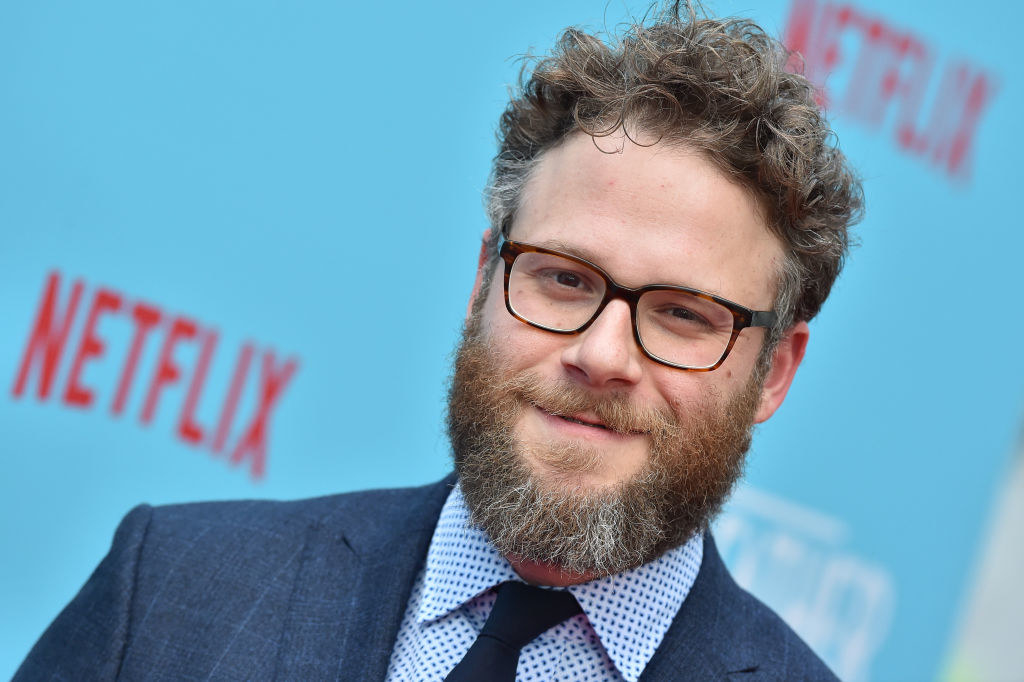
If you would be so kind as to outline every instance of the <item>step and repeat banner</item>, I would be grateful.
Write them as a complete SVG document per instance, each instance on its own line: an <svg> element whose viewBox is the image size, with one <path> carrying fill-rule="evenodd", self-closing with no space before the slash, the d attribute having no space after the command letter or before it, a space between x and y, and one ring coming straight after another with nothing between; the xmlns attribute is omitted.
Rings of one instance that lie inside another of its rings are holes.
<svg viewBox="0 0 1024 682"><path fill-rule="evenodd" d="M610 27L644 13L646 4L585 2L355 4L332 2L37 3L17 0L0 5L0 420L0 615L0 677L8 676L103 556L119 518L136 504L250 497L291 498L436 481L451 468L442 423L446 377L475 272L479 236L486 225L481 203L497 122L524 52L547 50L563 26ZM756 433L746 478L715 527L721 550L738 580L774 607L840 675L848 680L926 680L943 678L997 488L1009 465L1024 406L1020 255L1024 247L1014 135L1023 101L1016 43L1024 8L1005 2L967 8L959 2L780 0L751 4L719 0L713 12L751 15L797 50L833 119L841 145L864 177L868 208L855 252L813 330L807 356L783 409Z"/></svg>

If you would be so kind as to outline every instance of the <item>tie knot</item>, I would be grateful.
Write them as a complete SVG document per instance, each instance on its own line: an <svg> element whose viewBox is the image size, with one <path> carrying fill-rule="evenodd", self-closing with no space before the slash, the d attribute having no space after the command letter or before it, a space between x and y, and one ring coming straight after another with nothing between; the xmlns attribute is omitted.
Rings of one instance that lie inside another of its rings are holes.
<svg viewBox="0 0 1024 682"><path fill-rule="evenodd" d="M493 637L516 649L520 649L545 631L557 624L581 612L581 607L570 592L562 590L546 589L519 582L511 581L498 585L495 604L480 634Z"/></svg>
<svg viewBox="0 0 1024 682"><path fill-rule="evenodd" d="M580 612L582 608L568 591L545 589L510 580L497 586L497 599L481 632L465 656L446 677L446 682L515 682L520 649L549 628Z"/></svg>

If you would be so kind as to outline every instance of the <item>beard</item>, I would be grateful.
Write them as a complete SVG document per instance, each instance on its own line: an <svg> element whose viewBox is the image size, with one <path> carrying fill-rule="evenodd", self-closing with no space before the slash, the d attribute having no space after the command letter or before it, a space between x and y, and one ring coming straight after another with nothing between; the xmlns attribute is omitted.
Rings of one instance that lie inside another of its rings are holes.
<svg viewBox="0 0 1024 682"><path fill-rule="evenodd" d="M607 575L639 566L686 542L716 515L741 474L764 379L758 370L740 393L726 402L715 392L696 404L676 404L663 410L638 407L625 393L594 395L577 383L546 381L531 372L511 372L504 368L497 350L481 332L480 315L475 311L468 322L458 349L449 394L447 424L457 473L473 525L485 532L502 556L556 565L568 574ZM595 414L606 427L623 434L644 433L649 441L648 457L636 473L611 485L583 486L580 475L601 468L601 448L572 440L529 445L516 437L514 428L524 411L534 406L555 415ZM528 460L539 463L545 474L535 472Z"/></svg>

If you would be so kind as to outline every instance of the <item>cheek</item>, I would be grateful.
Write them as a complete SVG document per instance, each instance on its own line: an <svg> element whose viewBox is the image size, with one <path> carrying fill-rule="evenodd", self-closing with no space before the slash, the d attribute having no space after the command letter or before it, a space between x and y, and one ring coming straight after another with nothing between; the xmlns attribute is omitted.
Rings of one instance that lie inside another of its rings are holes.
<svg viewBox="0 0 1024 682"><path fill-rule="evenodd" d="M672 370L673 374L666 374L656 370L652 383L657 396L657 400L666 404L678 418L684 418L694 407L703 403L712 391L707 384L706 380L699 375L704 373L691 373Z"/></svg>
<svg viewBox="0 0 1024 682"><path fill-rule="evenodd" d="M653 388L657 395L656 400L668 406L681 423L687 423L693 414L705 413L708 408L725 405L733 397L739 394L743 389L749 376L734 367L731 371L724 366L710 372L685 372L670 370L671 374L659 372L653 377Z"/></svg>
<svg viewBox="0 0 1024 682"><path fill-rule="evenodd" d="M506 308L501 280L492 283L486 302L482 311L482 323L483 329L504 361L514 369L528 368L549 361L557 361L565 340L559 335L546 332L534 328L513 317Z"/></svg>
<svg viewBox="0 0 1024 682"><path fill-rule="evenodd" d="M728 392L745 384L753 373L763 340L761 334L752 334L750 328L742 332L737 339L725 362L718 369L705 374L713 376L715 382L721 384L721 390Z"/></svg>

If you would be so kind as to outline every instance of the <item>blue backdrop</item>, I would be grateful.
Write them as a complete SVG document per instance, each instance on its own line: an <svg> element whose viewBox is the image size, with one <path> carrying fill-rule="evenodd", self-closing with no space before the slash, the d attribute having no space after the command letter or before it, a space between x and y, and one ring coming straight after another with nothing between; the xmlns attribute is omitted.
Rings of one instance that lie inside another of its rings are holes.
<svg viewBox="0 0 1024 682"><path fill-rule="evenodd" d="M8 675L104 554L118 519L134 504L245 497L288 498L432 481L450 468L441 422L449 355L465 312L484 220L480 196L494 149L493 129L526 49L545 50L565 25L613 26L646 6L634 2L394 3L383 9L329 2L13 2L0 4L0 397L0 539L0 676ZM1021 5L990 1L979 14L952 2L773 0L752 5L720 0L712 10L752 15L801 50L833 116L841 145L864 175L869 208L857 249L813 330L808 354L784 408L757 433L746 482L717 526L722 548L737 577L781 612L845 679L933 679L940 675L996 482L1006 467L1021 415L1024 357L1014 350L1024 328L1016 309L1024 235L1016 209L1016 166L1011 151L1023 98L1015 53Z"/></svg>

